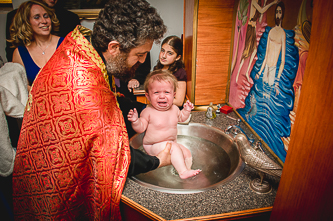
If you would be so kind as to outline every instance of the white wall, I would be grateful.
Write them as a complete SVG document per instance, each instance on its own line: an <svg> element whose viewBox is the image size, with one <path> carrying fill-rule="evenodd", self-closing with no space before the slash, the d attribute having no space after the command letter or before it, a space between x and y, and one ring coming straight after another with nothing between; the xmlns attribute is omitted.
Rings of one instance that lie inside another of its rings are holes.
<svg viewBox="0 0 333 221"><path fill-rule="evenodd" d="M166 34L162 40L166 37L170 35L176 35L180 38L183 32L183 8L184 4L182 0L169 0L165 1L159 0L147 0L152 6L156 8L158 12L164 21L164 22L168 29ZM7 12L3 11L4 12L0 12L0 55L4 61L7 61L5 51L5 47L6 43L5 36L6 16ZM160 49L160 45L154 44L150 54L151 56L151 67L153 68L156 64L158 57ZM84 26L90 29L93 29L94 20L84 20L80 23ZM24 0L15 0L18 1L26 1Z"/></svg>
<svg viewBox="0 0 333 221"><path fill-rule="evenodd" d="M166 34L162 40L166 37L171 35L175 35L179 37L183 34L183 22L184 6L184 2L181 0L146 0L154 7L155 7L163 20L168 29ZM156 65L158 58L161 45L158 45L154 44L150 54L151 56L151 66L152 68Z"/></svg>
<svg viewBox="0 0 333 221"><path fill-rule="evenodd" d="M26 0L12 0L12 3L13 9L17 9L22 3L28 1Z"/></svg>
<svg viewBox="0 0 333 221"><path fill-rule="evenodd" d="M81 20L81 25L91 30L93 30L93 25L94 27L95 20L87 19L85 20Z"/></svg>

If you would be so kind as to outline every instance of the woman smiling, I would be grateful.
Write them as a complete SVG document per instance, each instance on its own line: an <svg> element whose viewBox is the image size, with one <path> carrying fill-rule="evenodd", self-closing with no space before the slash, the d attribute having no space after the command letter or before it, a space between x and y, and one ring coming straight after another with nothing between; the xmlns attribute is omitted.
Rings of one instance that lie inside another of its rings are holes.
<svg viewBox="0 0 333 221"><path fill-rule="evenodd" d="M61 43L63 38L54 35L53 33L58 30L59 26L58 20L54 12L44 2L36 0L31 0L21 4L15 16L10 29L11 37L9 41L13 43L13 45L17 47L13 54L13 62L19 63L25 67L27 74L29 85L31 86L40 69L44 67L44 66L51 57Z"/></svg>

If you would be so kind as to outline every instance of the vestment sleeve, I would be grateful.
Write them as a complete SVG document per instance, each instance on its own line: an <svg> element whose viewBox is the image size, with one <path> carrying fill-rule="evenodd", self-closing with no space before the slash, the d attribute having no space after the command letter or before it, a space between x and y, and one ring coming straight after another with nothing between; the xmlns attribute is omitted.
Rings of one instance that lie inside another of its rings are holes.
<svg viewBox="0 0 333 221"><path fill-rule="evenodd" d="M128 177L137 175L141 173L145 173L155 169L159 166L160 163L158 158L157 157L148 155L137 149L130 147L131 158L131 162L129 166Z"/></svg>

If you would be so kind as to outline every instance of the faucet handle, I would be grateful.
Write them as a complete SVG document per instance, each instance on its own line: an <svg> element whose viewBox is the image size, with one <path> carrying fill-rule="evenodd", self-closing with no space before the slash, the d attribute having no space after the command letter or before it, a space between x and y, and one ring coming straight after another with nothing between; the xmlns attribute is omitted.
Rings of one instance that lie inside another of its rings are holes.
<svg viewBox="0 0 333 221"><path fill-rule="evenodd" d="M232 125L229 125L224 131L225 134L229 134L230 132L229 131L232 127Z"/></svg>
<svg viewBox="0 0 333 221"><path fill-rule="evenodd" d="M259 141L258 140L255 144L255 150L256 150L260 149L261 151L261 152L265 153L262 147L262 143Z"/></svg>

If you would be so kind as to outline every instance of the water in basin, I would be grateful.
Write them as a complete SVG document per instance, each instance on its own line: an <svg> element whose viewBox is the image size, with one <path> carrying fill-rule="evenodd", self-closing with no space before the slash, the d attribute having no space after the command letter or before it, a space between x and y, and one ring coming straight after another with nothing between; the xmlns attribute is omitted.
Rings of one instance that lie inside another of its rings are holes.
<svg viewBox="0 0 333 221"><path fill-rule="evenodd" d="M244 165L241 160L236 145L230 137L224 134L222 130L201 124L191 123L188 125L178 125L178 131L177 142L185 146L191 151L193 160L192 168L203 170L198 175L184 180L180 179L176 171L172 165L161 168L142 174L132 177L133 180L146 187L159 191L171 193L191 193L200 192L217 187L233 179L241 172L244 167ZM142 145L143 134L138 134L131 138L130 143L134 148L138 148L144 151Z"/></svg>

